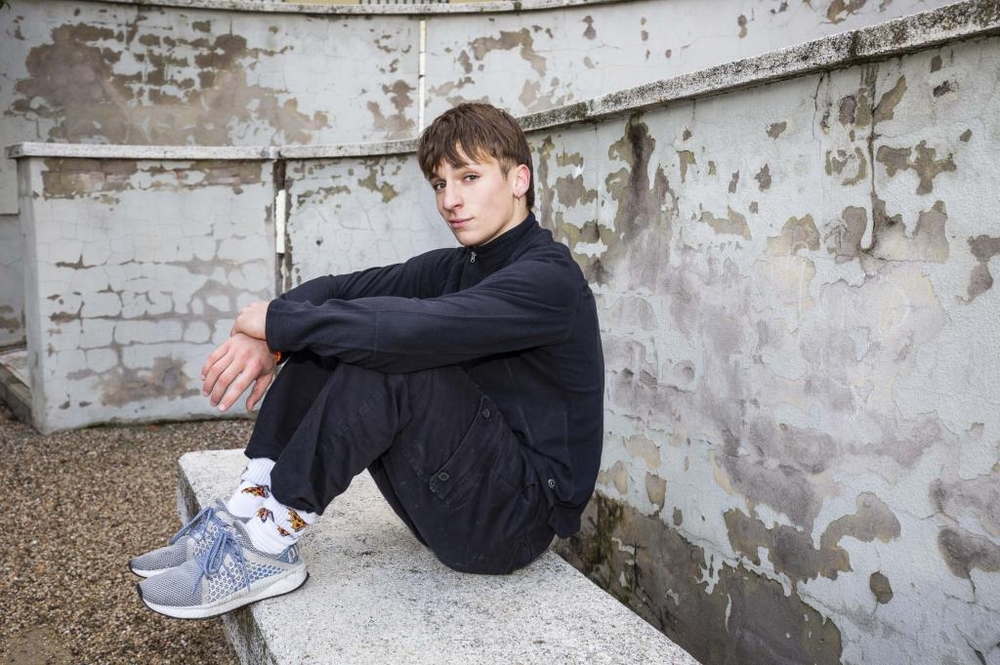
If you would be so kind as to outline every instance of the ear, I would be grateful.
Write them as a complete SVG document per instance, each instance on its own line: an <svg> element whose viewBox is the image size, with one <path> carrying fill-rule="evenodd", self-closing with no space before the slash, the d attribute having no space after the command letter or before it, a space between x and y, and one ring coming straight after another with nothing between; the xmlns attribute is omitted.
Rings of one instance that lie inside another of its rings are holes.
<svg viewBox="0 0 1000 665"><path fill-rule="evenodd" d="M516 198L520 198L524 196L531 185L531 175L527 165L521 164L512 169L513 182L513 192Z"/></svg>

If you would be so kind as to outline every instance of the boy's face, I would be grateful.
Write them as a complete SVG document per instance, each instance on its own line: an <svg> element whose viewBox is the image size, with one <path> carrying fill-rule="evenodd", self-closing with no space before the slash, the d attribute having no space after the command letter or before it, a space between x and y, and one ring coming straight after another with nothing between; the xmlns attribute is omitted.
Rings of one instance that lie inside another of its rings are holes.
<svg viewBox="0 0 1000 665"><path fill-rule="evenodd" d="M460 244L467 247L479 246L488 243L520 223L527 215L527 207L524 196L529 184L528 166L522 165L512 168L504 176L498 162L490 158L474 161L462 153L464 163L459 167L453 167L445 160L428 179L434 191L438 210Z"/></svg>

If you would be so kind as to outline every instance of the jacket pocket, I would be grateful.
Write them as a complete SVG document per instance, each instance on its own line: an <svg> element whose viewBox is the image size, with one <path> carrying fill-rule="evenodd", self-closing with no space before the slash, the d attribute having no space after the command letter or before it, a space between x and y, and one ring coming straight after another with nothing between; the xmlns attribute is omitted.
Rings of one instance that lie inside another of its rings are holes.
<svg viewBox="0 0 1000 665"><path fill-rule="evenodd" d="M465 504L479 486L485 485L499 448L504 437L513 437L499 411L488 397L484 396L480 401L478 413L462 440L445 464L429 476L429 487L435 496L451 508L458 508Z"/></svg>

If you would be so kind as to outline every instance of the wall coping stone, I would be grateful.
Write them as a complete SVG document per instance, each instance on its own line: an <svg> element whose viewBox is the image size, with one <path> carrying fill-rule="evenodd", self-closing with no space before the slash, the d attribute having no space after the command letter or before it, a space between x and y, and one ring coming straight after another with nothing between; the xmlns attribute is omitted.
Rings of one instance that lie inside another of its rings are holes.
<svg viewBox="0 0 1000 665"><path fill-rule="evenodd" d="M471 2L420 4L356 4L350 5L283 2L271 0L107 0L105 4L121 4L142 7L167 7L264 13L337 15L407 15L420 17L438 15L503 13L516 13L628 2L630 0L493 0L481 2Z"/></svg>
<svg viewBox="0 0 1000 665"><path fill-rule="evenodd" d="M385 663L519 663L523 665L650 663L669 665L699 665L694 658L550 550L528 567L507 576L484 576L456 573L437 561L411 534L387 504L366 472L326 509L323 517L299 542L312 577L295 593L257 603L224 616L225 631L243 663L291 664L304 662ZM185 521L202 507L232 491L247 460L241 450L189 452L179 459L178 510Z"/></svg>
<svg viewBox="0 0 1000 665"><path fill-rule="evenodd" d="M178 160L239 160L243 161L272 160L278 157L278 148L270 146L235 147L231 146L176 146L62 143L46 142L26 142L9 146L6 150L7 157L13 159L41 157L99 159Z"/></svg>
<svg viewBox="0 0 1000 665"><path fill-rule="evenodd" d="M951 5L847 32L839 33L801 44L635 87L577 103L523 116L518 120L526 131L563 127L646 110L674 102L715 95L834 69L844 68L934 47L942 44L1000 34L1000 3L996 0L966 0ZM21 143L7 148L7 157L73 157L143 159L328 159L414 153L418 142L414 139L363 144L320 144L304 146L251 147L141 146L88 145L57 143ZM224 4L233 0L212 0ZM145 0L133 0L139 5Z"/></svg>

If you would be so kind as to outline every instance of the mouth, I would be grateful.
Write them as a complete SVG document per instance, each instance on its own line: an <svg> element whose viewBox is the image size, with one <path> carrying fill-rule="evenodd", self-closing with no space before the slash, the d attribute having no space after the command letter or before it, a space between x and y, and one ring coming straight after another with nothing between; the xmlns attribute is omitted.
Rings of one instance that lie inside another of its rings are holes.
<svg viewBox="0 0 1000 665"><path fill-rule="evenodd" d="M457 229L461 228L471 220L471 218L464 218L462 219L454 219L448 220L449 226L453 229Z"/></svg>

